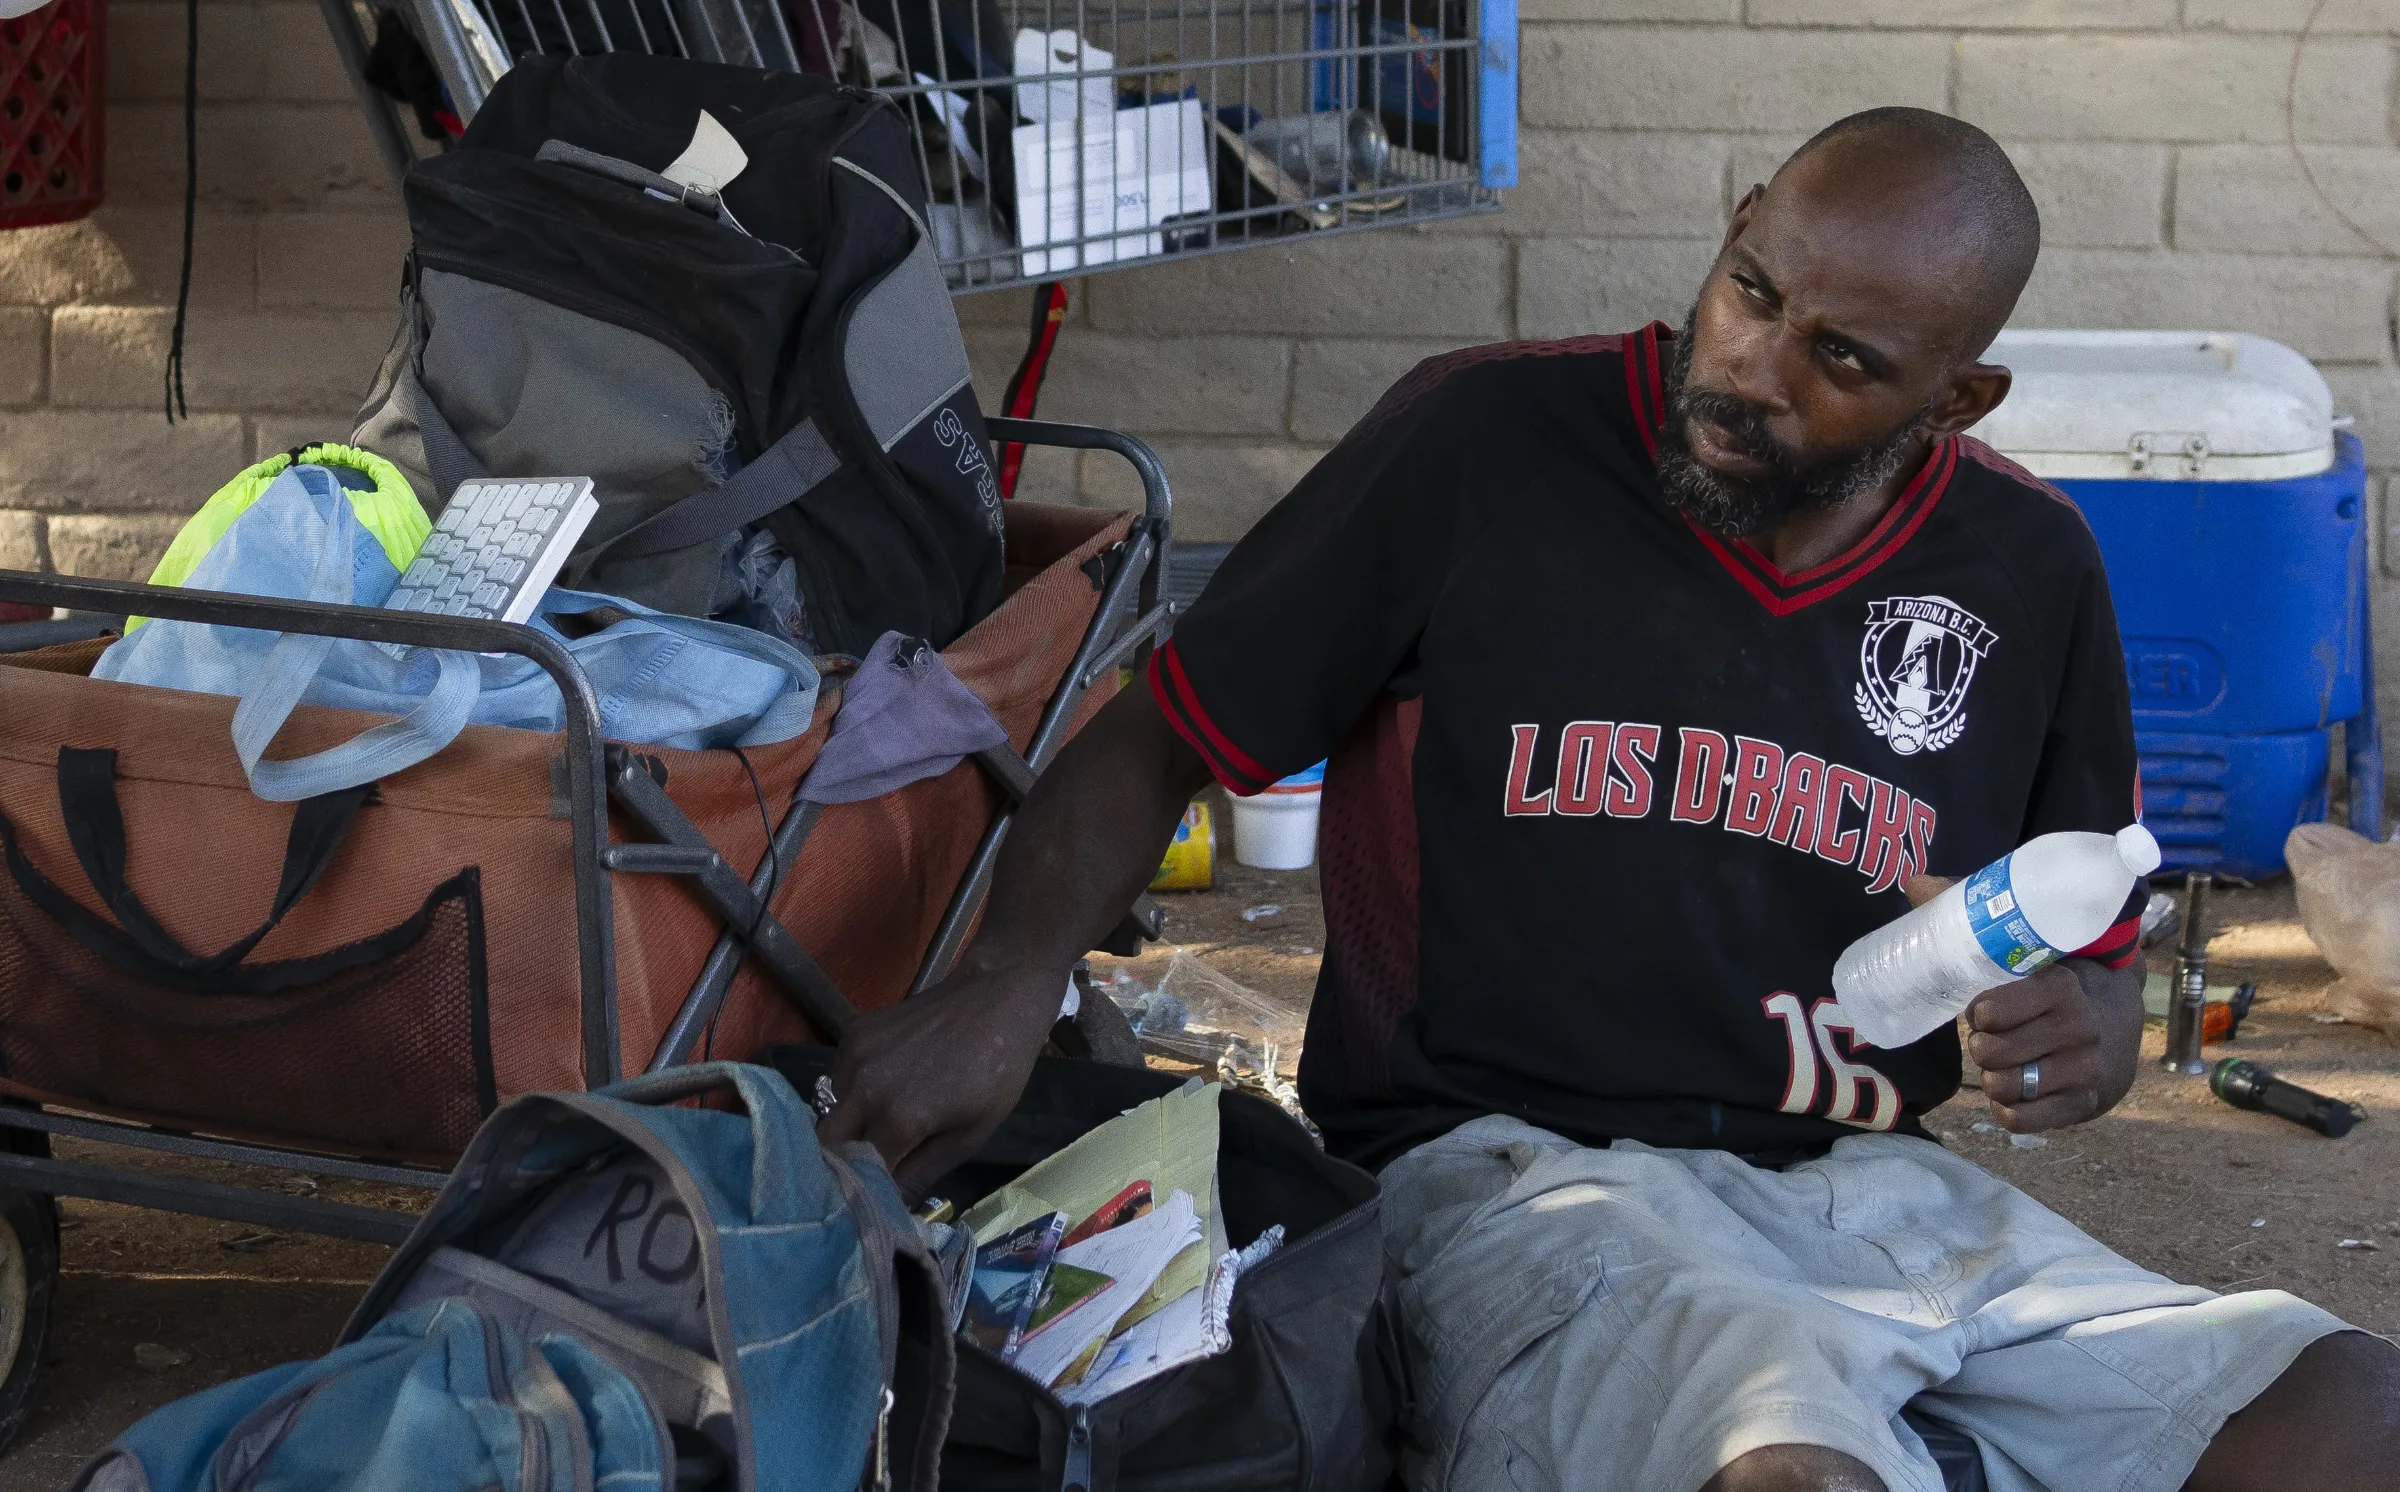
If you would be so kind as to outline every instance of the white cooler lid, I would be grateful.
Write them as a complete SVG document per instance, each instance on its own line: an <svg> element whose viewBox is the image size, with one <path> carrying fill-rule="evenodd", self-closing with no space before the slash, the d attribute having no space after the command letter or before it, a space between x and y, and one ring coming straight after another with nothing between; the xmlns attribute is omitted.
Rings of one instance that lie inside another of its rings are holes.
<svg viewBox="0 0 2400 1492"><path fill-rule="evenodd" d="M2046 479L2146 479L2176 481L2273 481L2321 473L2333 465L2335 449L2331 393L2320 373L2300 353L2269 339L2243 333L2184 331L2021 330L2003 332L1983 360L2011 368L2015 382L2004 404L1969 432Z"/></svg>

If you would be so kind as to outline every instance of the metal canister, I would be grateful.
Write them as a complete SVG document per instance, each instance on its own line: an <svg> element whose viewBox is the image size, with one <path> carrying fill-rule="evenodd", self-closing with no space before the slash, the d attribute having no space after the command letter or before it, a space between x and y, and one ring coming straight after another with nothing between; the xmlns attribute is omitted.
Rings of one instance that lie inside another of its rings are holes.
<svg viewBox="0 0 2400 1492"><path fill-rule="evenodd" d="M1285 173L1306 184L1315 192L1332 192L1380 183L1390 156L1390 142L1379 120L1369 110L1353 109L1263 120L1244 133L1245 141L1268 154Z"/></svg>
<svg viewBox="0 0 2400 1492"><path fill-rule="evenodd" d="M2207 1072L2202 1057L2205 1017L2207 966L2205 912L2210 876L2195 872L2187 877L2186 904L2182 935L2168 997L2165 1050L2161 1065L2167 1072L2199 1077Z"/></svg>

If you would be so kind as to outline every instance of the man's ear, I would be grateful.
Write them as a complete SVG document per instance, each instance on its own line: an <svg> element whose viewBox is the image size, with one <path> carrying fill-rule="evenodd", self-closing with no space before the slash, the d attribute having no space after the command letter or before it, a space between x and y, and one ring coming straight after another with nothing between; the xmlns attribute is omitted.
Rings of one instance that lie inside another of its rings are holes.
<svg viewBox="0 0 2400 1492"><path fill-rule="evenodd" d="M1959 433L1975 425L2003 402L2012 385L2013 375L2008 368L1976 362L1953 373L1946 391L1936 401L1925 430L1936 439Z"/></svg>
<svg viewBox="0 0 2400 1492"><path fill-rule="evenodd" d="M1765 184L1753 184L1737 203L1720 247L1728 247L1739 238L1745 230L1766 190Z"/></svg>

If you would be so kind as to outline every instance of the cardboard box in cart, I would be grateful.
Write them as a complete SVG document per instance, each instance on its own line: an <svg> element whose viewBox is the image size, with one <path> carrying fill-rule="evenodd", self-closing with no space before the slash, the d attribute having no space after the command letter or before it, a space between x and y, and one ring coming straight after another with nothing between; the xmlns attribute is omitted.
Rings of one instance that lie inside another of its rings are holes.
<svg viewBox="0 0 2400 1492"><path fill-rule="evenodd" d="M1023 275L1035 277L1162 253L1167 219L1211 210L1210 155L1202 101L1192 98L1118 108L1113 77L1091 75L1114 66L1113 55L1081 42L1071 30L1046 33L1028 30L1017 35L1018 74L1045 77L1043 82L1017 84L1018 111L1031 121L1012 132Z"/></svg>
<svg viewBox="0 0 2400 1492"><path fill-rule="evenodd" d="M2365 464L2359 440L2335 427L2329 388L2311 364L2294 350L2260 337L2219 332L2023 331L2004 333L1988 357L2016 374L2008 401L1972 432L2070 494L2099 539L2119 624L2140 751L2144 820L2162 846L2166 871L2200 870L2254 879L2281 871L2288 830L2326 816L2333 726L2345 724L2353 828L2378 836L2382 766L2373 697L2364 532Z"/></svg>

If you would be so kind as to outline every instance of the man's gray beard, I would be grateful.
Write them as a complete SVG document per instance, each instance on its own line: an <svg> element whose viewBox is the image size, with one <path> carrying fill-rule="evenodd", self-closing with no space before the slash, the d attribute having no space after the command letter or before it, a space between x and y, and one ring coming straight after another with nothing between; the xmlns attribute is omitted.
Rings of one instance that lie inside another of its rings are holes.
<svg viewBox="0 0 2400 1492"><path fill-rule="evenodd" d="M1726 395L1691 394L1686 383L1696 324L1696 304L1676 339L1665 372L1667 421L1660 437L1656 470L1667 501L1697 526L1720 537L1741 538L1767 533L1798 513L1835 509L1876 490L1899 471L1930 415L1930 403L1887 439L1829 457L1806 469L1797 468L1764 430L1762 421L1750 407ZM1695 413L1711 418L1729 432L1746 453L1770 463L1771 470L1757 481L1738 481L1718 474L1691 455L1686 429Z"/></svg>
<svg viewBox="0 0 2400 1492"><path fill-rule="evenodd" d="M1723 538L1741 538L1767 533L1798 513L1836 509L1875 490L1898 472L1925 421L1921 414L1888 440L1821 464L1793 481L1773 474L1755 483L1739 482L1716 473L1679 446L1662 442L1657 464L1659 480L1669 503L1698 526Z"/></svg>

